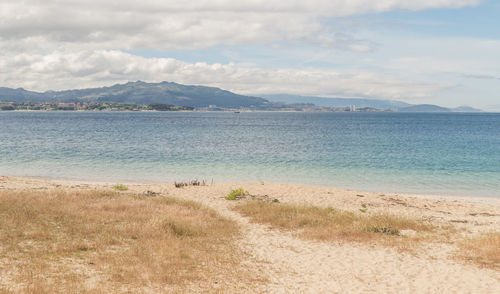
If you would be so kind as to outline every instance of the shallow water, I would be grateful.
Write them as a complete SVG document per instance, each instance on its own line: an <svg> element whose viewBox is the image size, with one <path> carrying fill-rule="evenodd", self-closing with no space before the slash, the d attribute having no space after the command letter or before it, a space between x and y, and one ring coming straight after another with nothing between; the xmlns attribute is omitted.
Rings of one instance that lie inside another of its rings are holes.
<svg viewBox="0 0 500 294"><path fill-rule="evenodd" d="M230 112L0 112L0 175L43 177L113 181L166 181L200 179L219 181L259 181L325 185L362 190L393 192L407 192L500 197L500 114L473 114L343 113L292 113L260 112L235 114Z"/></svg>

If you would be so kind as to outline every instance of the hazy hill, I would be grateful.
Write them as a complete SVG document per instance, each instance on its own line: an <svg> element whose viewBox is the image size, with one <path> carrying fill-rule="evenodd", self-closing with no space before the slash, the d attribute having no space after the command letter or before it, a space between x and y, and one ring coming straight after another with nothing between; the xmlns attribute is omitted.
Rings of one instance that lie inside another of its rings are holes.
<svg viewBox="0 0 500 294"><path fill-rule="evenodd" d="M447 108L429 104L423 104L419 105L414 105L398 109L399 112L482 112L482 110L477 109L467 106L462 106L455 108Z"/></svg>
<svg viewBox="0 0 500 294"><path fill-rule="evenodd" d="M138 81L124 84L119 84L108 87L75 90L59 91L49 91L41 93L18 89L0 88L0 101L28 102L51 101L82 101L109 102L117 102L143 104L160 103L170 104L180 106L205 107L212 105L231 108L248 107L262 108L269 102L263 98L240 95L214 87L196 86L190 86L170 82L152 83Z"/></svg>
<svg viewBox="0 0 500 294"><path fill-rule="evenodd" d="M451 112L452 110L448 108L438 106L429 104L422 104L420 105L414 105L406 107L399 108L398 111L401 112Z"/></svg>
<svg viewBox="0 0 500 294"><path fill-rule="evenodd" d="M333 107L346 107L350 105L356 105L356 107L361 108L368 107L382 109L390 109L394 110L405 107L412 105L404 102L389 100L366 99L362 98L331 98L311 96L304 96L284 94L272 94L268 95L259 95L273 102L296 103L312 103L318 106Z"/></svg>
<svg viewBox="0 0 500 294"><path fill-rule="evenodd" d="M296 103L311 103L318 106L333 107L347 107L350 105L354 105L358 108L368 108L387 109L402 112L481 112L482 110L477 109L467 106L462 106L455 108L449 108L428 104L414 105L400 101L357 98L332 98L312 96L304 96L284 94L270 94L261 96L273 102Z"/></svg>
<svg viewBox="0 0 500 294"><path fill-rule="evenodd" d="M459 106L461 107L458 107L451 109L453 112L482 112L482 110L467 106Z"/></svg>
<svg viewBox="0 0 500 294"><path fill-rule="evenodd" d="M43 93L34 92L25 90L21 88L15 89L10 88L0 87L0 101L19 102L42 102L47 101L48 97Z"/></svg>

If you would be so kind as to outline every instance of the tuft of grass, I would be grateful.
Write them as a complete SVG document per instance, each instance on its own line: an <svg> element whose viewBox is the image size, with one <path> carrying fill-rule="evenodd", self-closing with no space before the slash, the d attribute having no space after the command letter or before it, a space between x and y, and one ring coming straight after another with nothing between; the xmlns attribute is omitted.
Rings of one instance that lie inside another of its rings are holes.
<svg viewBox="0 0 500 294"><path fill-rule="evenodd" d="M196 202L164 197L152 197L136 194L122 194L112 191L68 191L57 190L44 192L34 191L0 191L0 278L0 292L31 293L136 293L190 292L190 285L196 285L197 289L210 289L213 285L213 279L232 273L225 283L229 287L239 279L245 279L239 273L239 252L233 241L238 234L238 229L235 223ZM2 285L5 280L8 284Z"/></svg>
<svg viewBox="0 0 500 294"><path fill-rule="evenodd" d="M495 269L500 270L500 232L491 232L487 233L484 233L474 238L470 238L466 240L459 243L459 248L458 257L475 263L481 266L487 267Z"/></svg>
<svg viewBox="0 0 500 294"><path fill-rule="evenodd" d="M114 189L118 191L127 191L128 189L128 187L122 184L117 184L113 186Z"/></svg>
<svg viewBox="0 0 500 294"><path fill-rule="evenodd" d="M395 235L399 236L400 234L400 230L396 228L388 227L381 227L375 226L367 229L370 231L376 233L381 233L391 235Z"/></svg>
<svg viewBox="0 0 500 294"><path fill-rule="evenodd" d="M180 238L185 237L192 237L199 236L205 233L200 227L186 222L179 221L175 219L171 218L168 218L163 221L162 228L163 229L175 235L175 236Z"/></svg>
<svg viewBox="0 0 500 294"><path fill-rule="evenodd" d="M240 189L231 190L231 192L224 198L227 200L235 200L242 197L249 194L248 193L248 192L244 190L242 189L244 188L238 188Z"/></svg>
<svg viewBox="0 0 500 294"><path fill-rule="evenodd" d="M399 235L401 230L413 230L416 232L429 232L433 230L433 226L425 222L404 217L387 214L362 214L346 211L339 210L334 208L323 208L305 205L294 205L254 200L240 203L233 208L245 216L249 217L255 222L268 224L276 228L292 230L296 230L300 237L324 241L330 241L337 240L361 242L378 241L388 245L397 245L396 239L407 238Z"/></svg>
<svg viewBox="0 0 500 294"><path fill-rule="evenodd" d="M193 181L183 182L174 182L174 186L177 188L181 188L189 186L207 186L207 184L205 180L201 180L203 181L201 182L197 180L191 180Z"/></svg>

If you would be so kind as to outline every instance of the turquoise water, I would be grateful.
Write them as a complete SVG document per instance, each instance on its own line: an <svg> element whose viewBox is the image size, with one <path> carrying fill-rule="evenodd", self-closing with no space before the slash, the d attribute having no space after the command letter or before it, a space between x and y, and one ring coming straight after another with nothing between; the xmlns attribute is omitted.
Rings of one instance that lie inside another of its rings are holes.
<svg viewBox="0 0 500 294"><path fill-rule="evenodd" d="M279 113L175 112L0 112L0 175L115 181L166 181L198 179L220 181L257 181L326 185L346 188L390 192L409 192L500 197L500 114L420 114L386 113Z"/></svg>

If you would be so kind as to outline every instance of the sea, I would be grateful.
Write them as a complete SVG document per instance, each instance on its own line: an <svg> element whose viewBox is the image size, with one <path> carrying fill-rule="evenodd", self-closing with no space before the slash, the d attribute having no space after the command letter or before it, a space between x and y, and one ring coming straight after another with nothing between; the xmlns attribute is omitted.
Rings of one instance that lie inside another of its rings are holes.
<svg viewBox="0 0 500 294"><path fill-rule="evenodd" d="M0 175L113 182L165 182L199 180L209 182L273 182L331 186L341 188L367 191L500 197L500 114L484 113L355 113L257 112L30 112L0 111Z"/></svg>

